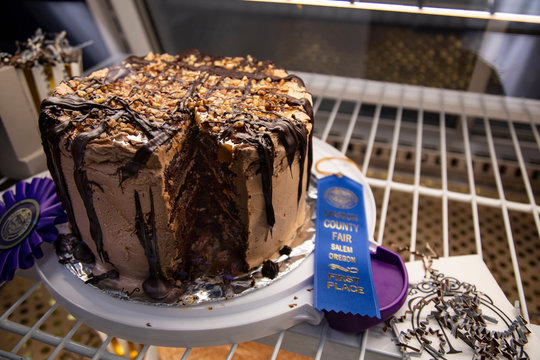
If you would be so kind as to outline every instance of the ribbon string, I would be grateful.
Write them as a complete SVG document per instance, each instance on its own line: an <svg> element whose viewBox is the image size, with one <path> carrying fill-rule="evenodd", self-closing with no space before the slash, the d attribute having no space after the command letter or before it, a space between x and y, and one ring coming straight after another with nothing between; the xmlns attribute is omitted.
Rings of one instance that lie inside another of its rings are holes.
<svg viewBox="0 0 540 360"><path fill-rule="evenodd" d="M320 164L326 161L337 160L338 160L350 163L354 165L361 173L362 171L358 164L354 161L348 158L344 157L324 157L318 160L317 160L314 167L317 172L324 176L335 175L339 177L343 176L344 175L338 172L331 172L325 171L320 169Z"/></svg>

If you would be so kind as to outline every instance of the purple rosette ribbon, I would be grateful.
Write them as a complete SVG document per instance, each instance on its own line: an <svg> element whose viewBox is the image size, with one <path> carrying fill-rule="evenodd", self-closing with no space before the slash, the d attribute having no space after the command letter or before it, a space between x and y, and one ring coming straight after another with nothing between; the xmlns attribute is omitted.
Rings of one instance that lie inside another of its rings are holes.
<svg viewBox="0 0 540 360"><path fill-rule="evenodd" d="M42 242L52 243L57 239L59 233L56 225L67 222L67 216L59 200L56 195L54 182L49 178L34 178L30 183L23 181L16 184L15 193L10 190L4 192L0 204L0 281L11 281L17 269L27 269L33 266L34 258L38 259L44 256L41 247Z"/></svg>

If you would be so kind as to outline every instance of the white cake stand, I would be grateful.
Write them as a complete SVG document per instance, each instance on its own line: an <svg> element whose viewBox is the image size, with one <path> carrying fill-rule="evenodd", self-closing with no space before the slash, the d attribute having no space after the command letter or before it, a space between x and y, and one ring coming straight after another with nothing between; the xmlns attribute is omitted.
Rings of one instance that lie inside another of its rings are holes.
<svg viewBox="0 0 540 360"><path fill-rule="evenodd" d="M231 299L191 306L164 306L120 299L85 283L74 275L64 266L60 264L52 246L45 248L45 256L37 262L37 270L45 286L58 303L73 315L95 329L123 339L145 344L172 347L199 347L238 343L264 337L289 328L301 322L307 322L316 326L325 316L313 307L313 277L314 261L313 253L300 263L298 267L269 285ZM373 237L376 209L373 195L365 178L353 164L338 160L328 160L320 164L320 170L339 172L356 180L364 185L365 208L369 234ZM314 139L314 163L324 157L345 157L339 151L318 139ZM317 177L323 176L314 171Z"/></svg>

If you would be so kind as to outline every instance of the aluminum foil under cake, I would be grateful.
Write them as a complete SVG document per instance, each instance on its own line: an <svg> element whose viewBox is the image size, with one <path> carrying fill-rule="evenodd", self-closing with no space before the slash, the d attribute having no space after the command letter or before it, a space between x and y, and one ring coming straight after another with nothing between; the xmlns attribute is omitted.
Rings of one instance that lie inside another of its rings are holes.
<svg viewBox="0 0 540 360"><path fill-rule="evenodd" d="M197 305L221 301L248 294L270 285L282 278L294 270L313 252L315 244L315 207L317 194L316 187L317 177L312 176L306 202L308 216L305 223L298 231L295 245L290 249L290 253L281 255L271 260L273 269L278 271L269 276L266 272L266 268L262 265L248 273L235 277L229 275L211 276L203 276L193 280L187 288L173 288L167 297L158 301L147 297L141 289L141 282L117 277L117 273L105 272L97 267L94 262L85 262L77 260L73 255L73 250L60 246L56 248L60 263L64 264L69 271L89 286L93 286L97 288L111 296L135 302L142 302L159 306L182 306ZM61 230L64 236L69 235L69 231L67 227Z"/></svg>

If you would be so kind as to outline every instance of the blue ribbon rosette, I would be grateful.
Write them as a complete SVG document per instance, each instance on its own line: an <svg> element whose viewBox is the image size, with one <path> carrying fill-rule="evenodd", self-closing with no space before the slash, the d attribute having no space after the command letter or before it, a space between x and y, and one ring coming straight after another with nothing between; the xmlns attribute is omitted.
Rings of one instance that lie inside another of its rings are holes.
<svg viewBox="0 0 540 360"><path fill-rule="evenodd" d="M67 222L67 216L59 200L56 195L54 182L49 178L34 178L30 183L22 181L16 184L14 192L9 190L4 193L0 202L0 281L11 281L17 269L27 269L33 266L34 258L38 259L44 256L40 245L45 242L52 243L57 239L59 233L56 225Z"/></svg>

